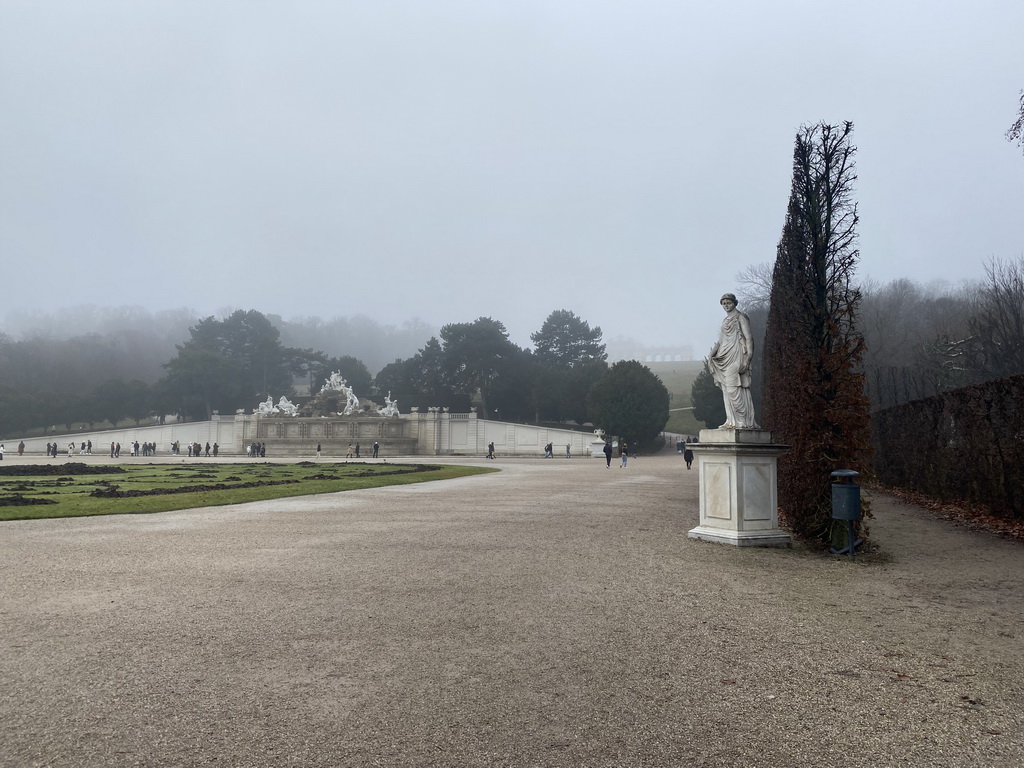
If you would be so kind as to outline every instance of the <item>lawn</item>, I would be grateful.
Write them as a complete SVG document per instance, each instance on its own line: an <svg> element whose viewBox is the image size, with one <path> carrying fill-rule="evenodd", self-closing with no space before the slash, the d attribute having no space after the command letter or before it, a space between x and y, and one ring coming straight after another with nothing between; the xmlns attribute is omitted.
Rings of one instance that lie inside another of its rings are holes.
<svg viewBox="0 0 1024 768"><path fill-rule="evenodd" d="M422 464L374 464L352 463L336 464L301 462L294 464L246 463L242 464L205 464L195 467L174 464L118 465L90 465L79 463L47 465L14 465L0 468L0 521L119 514L144 514L199 507L235 504L244 502L440 480L493 471L489 468Z"/></svg>

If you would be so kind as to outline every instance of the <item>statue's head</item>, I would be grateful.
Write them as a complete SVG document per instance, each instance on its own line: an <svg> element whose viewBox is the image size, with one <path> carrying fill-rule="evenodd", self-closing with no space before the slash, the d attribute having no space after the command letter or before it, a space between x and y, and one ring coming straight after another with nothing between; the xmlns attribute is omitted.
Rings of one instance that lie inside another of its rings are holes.
<svg viewBox="0 0 1024 768"><path fill-rule="evenodd" d="M720 304L729 311L737 306L738 302L736 296L731 293L724 293L720 300Z"/></svg>

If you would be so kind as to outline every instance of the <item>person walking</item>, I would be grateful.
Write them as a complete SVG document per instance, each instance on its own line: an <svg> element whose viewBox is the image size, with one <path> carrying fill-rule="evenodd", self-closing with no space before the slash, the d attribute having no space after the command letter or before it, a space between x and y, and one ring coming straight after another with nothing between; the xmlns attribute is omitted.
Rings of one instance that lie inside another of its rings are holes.
<svg viewBox="0 0 1024 768"><path fill-rule="evenodd" d="M379 444L376 440L373 445L372 456L374 459L378 458L379 448Z"/></svg>
<svg viewBox="0 0 1024 768"><path fill-rule="evenodd" d="M606 441L603 449L606 459L606 468L610 468L610 464L612 456L613 451L611 443L608 441Z"/></svg>
<svg viewBox="0 0 1024 768"><path fill-rule="evenodd" d="M347 449L346 458L352 458L354 454L354 448L352 444L349 444Z"/></svg>
<svg viewBox="0 0 1024 768"><path fill-rule="evenodd" d="M694 457L692 450L684 444L683 456L688 470L691 469L691 465Z"/></svg>
<svg viewBox="0 0 1024 768"><path fill-rule="evenodd" d="M566 458L569 459L571 458L571 444L567 443L566 446Z"/></svg>
<svg viewBox="0 0 1024 768"><path fill-rule="evenodd" d="M360 444L357 442L355 445L355 458L360 458Z"/></svg>
<svg viewBox="0 0 1024 768"><path fill-rule="evenodd" d="M19 444L18 449L19 457L23 456L25 448L25 444L23 440Z"/></svg>
<svg viewBox="0 0 1024 768"><path fill-rule="evenodd" d="M494 445L493 441L488 443L488 452L486 458L489 459L495 459L494 452Z"/></svg>
<svg viewBox="0 0 1024 768"><path fill-rule="evenodd" d="M624 441L620 441L620 468L626 467L628 462L629 450L627 443Z"/></svg>
<svg viewBox="0 0 1024 768"><path fill-rule="evenodd" d="M316 447L316 454L315 458L320 460L321 456L321 445L319 442Z"/></svg>

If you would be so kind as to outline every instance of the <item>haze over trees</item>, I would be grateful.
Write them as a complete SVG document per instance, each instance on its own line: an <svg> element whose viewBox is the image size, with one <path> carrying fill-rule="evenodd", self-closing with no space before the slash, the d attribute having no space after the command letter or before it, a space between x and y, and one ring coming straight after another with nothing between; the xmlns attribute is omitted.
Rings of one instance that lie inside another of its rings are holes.
<svg viewBox="0 0 1024 768"><path fill-rule="evenodd" d="M178 347L178 354L166 363L167 376L159 382L162 404L170 412L184 413L197 418L209 419L214 411L232 412L245 404L258 402L275 392L292 393L293 379L307 372L309 362L300 350L285 347L279 342L280 332L264 315L254 310L238 310L225 319L205 318L190 329L191 339Z"/></svg>
<svg viewBox="0 0 1024 768"><path fill-rule="evenodd" d="M4 333L0 333L0 435L34 429L70 429L72 422L92 425L116 418L140 420L172 414L204 419L207 410L251 409L256 403L222 396L222 389L206 391L212 380L226 381L239 360L199 360L202 345L189 332L205 320L189 309L151 313L140 306L112 307L83 306L7 315ZM366 349L382 362L417 347L430 337L433 329L417 320L398 327L382 326L365 317L286 321L256 312L280 332L276 345L297 352L302 360L287 361L287 388L267 394L291 394L293 361L302 371L294 382L311 382L319 387L331 370L339 370L363 392L369 392L372 380L366 365L352 353L356 349ZM243 391L264 391L262 371L253 374L254 386L235 387L235 397L243 397ZM174 381L158 384L169 372L164 366L175 358ZM346 352L345 343L355 335L361 339ZM185 383L187 372L206 371ZM234 312L222 319L208 318L215 325L225 322ZM179 347L187 347L185 358L178 359ZM316 340L331 342L314 347ZM218 343L211 345L217 355Z"/></svg>
<svg viewBox="0 0 1024 768"><path fill-rule="evenodd" d="M143 379L126 375L143 359L123 360L111 351L110 339L96 335L58 340L36 337L18 341L0 336L0 431L26 431L32 427L47 430L82 422L91 429L98 423L163 418L207 419L215 412L230 414L239 409L249 411L268 397L297 400L316 392L332 371L339 371L361 396L381 401L389 393L407 412L410 406L442 406L464 412L477 402L481 415L515 421L585 424L590 418L587 395L608 371L601 331L567 310L555 310L532 336L536 347L526 350L512 343L502 322L486 317L469 322L447 324L410 357L384 365L374 378L363 361L350 354L331 355L319 348L286 345L281 320L254 310L238 310L223 318L208 317L195 320L187 330L188 337L158 364L163 375ZM324 329L316 322L305 336L296 323L284 324L292 340L308 340ZM629 427L632 440L649 433L647 406L639 407L636 416L643 425Z"/></svg>
<svg viewBox="0 0 1024 768"><path fill-rule="evenodd" d="M169 372L164 367L192 337L188 329L203 320L187 310L151 314L142 309L84 307L15 318L0 335L0 438L32 429L67 430L74 423L101 424L116 418L139 422L182 410L183 391L174 399L156 383ZM953 286L904 278L881 284L868 280L861 283L860 326L866 344L861 366L873 410L999 377L1024 373L1024 258L1007 261L990 259L979 281ZM300 373L288 373L290 388L266 393L301 397L320 387L331 371L339 370L360 394L381 398L390 392L407 413L409 406L447 406L458 412L468 410L474 395L452 381L441 340L418 322L395 328L383 327L369 334L381 344L376 356L391 360L373 377L365 361L335 342L328 351L309 342L335 327L349 329L372 321L362 318L347 323L312 319L307 334L298 320L279 327L274 315L265 316L280 333L277 344L291 350ZM535 348L513 347L487 393L491 414L521 422L587 423L586 394L608 368L601 331L565 310L556 310L531 337ZM753 392L757 413L762 413L764 332L773 266L758 263L736 275L740 308L749 315L755 340ZM721 412L721 393L709 379L710 387L694 387L692 400L696 414ZM178 415L205 419L205 398L191 392L186 398L197 412ZM252 409L258 401L249 399L217 410ZM705 414L706 424L717 427L725 416ZM410 347L414 327L423 335ZM397 349L411 349L406 358L395 354ZM400 339L399 346L389 346L389 339Z"/></svg>
<svg viewBox="0 0 1024 768"><path fill-rule="evenodd" d="M863 286L862 323L866 345L863 364L867 388L873 409L885 408L957 388L1008 376L1024 373L1024 258L1011 261L992 259L984 265L984 280L953 287L936 284L921 284L908 279L895 280L882 286L868 282Z"/></svg>
<svg viewBox="0 0 1024 768"><path fill-rule="evenodd" d="M383 325L365 316L337 317L327 320L315 316L290 320L285 320L271 314L269 318L281 332L280 342L287 347L317 350L332 358L350 357L361 361L370 372L377 371L396 359L411 356L433 335L437 334L437 329L418 319L407 321L397 326Z"/></svg>

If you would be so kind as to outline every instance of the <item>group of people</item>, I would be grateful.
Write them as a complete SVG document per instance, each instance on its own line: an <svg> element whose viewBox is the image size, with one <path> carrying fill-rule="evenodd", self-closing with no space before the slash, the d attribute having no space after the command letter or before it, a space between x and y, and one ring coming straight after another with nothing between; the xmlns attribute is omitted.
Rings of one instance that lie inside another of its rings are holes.
<svg viewBox="0 0 1024 768"><path fill-rule="evenodd" d="M219 444L215 442L211 445L208 441L204 446L196 441L187 445L187 455L191 457L212 456L216 458L219 454ZM157 444L153 442L140 442L136 440L128 446L131 451L130 456L151 457L157 455ZM91 440L80 443L70 442L67 446L67 456L82 455L91 455L93 446ZM119 442L112 441L109 446L109 458L119 458L122 447ZM54 458L58 457L59 445L55 442L46 444L46 456ZM181 445L179 441L174 441L170 446L170 454L175 455L181 455ZM26 446L22 441L19 445L19 455L23 454ZM265 443L260 446L261 455L265 455ZM0 460L2 460L2 447L0 447Z"/></svg>
<svg viewBox="0 0 1024 768"><path fill-rule="evenodd" d="M80 447L73 441L68 443L67 448L67 456L70 457L79 453L83 455L87 455L92 453L92 445L91 440L86 442L81 442ZM59 446L56 442L50 443L46 443L46 456L55 458L58 456ZM23 449L19 449L19 456L23 451Z"/></svg>
<svg viewBox="0 0 1024 768"><path fill-rule="evenodd" d="M629 446L625 440L619 442L618 446L620 459L619 468L627 467L629 452ZM612 458L614 451L611 441L606 441L603 448L606 459L606 468L610 468Z"/></svg>
<svg viewBox="0 0 1024 768"><path fill-rule="evenodd" d="M553 458L553 443L549 442L544 447L544 458ZM571 458L571 444L567 443L565 447L565 454L566 458ZM492 454L493 452L493 442L488 446ZM488 458L493 458L493 455L488 455Z"/></svg>
<svg viewBox="0 0 1024 768"><path fill-rule="evenodd" d="M266 443L254 442L246 446L246 455L250 458L266 458Z"/></svg>
<svg viewBox="0 0 1024 768"><path fill-rule="evenodd" d="M18 453L19 457L23 455L25 449L25 445L24 441L21 441L18 446ZM6 450L4 442L0 441L0 461L4 460L3 459L5 450ZM48 446L48 450L47 455L49 455L49 443Z"/></svg>
<svg viewBox="0 0 1024 768"><path fill-rule="evenodd" d="M361 446L359 442L354 443L354 445L350 443L347 449L346 458L361 458ZM380 448L379 443L375 441L372 447L372 458L378 458ZM320 458L321 447L318 443L317 450L317 457Z"/></svg>
<svg viewBox="0 0 1024 768"><path fill-rule="evenodd" d="M187 445L187 452L189 457L199 457L203 455L217 457L219 452L219 444L206 442L205 449L202 444L195 442ZM140 442L136 440L128 446L131 450L130 456L151 457L157 455L157 444L153 442ZM79 445L74 442L69 443L67 447L67 456L73 456L77 453L84 455L92 455L92 444L90 440ZM109 458L120 458L122 447L118 441L112 441L109 446ZM55 441L46 445L46 456L57 458L59 447ZM179 441L174 441L169 448L172 455L181 455L181 445ZM19 454L24 452L24 442L19 447Z"/></svg>

